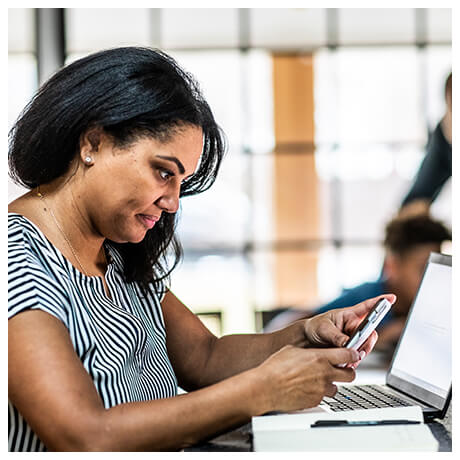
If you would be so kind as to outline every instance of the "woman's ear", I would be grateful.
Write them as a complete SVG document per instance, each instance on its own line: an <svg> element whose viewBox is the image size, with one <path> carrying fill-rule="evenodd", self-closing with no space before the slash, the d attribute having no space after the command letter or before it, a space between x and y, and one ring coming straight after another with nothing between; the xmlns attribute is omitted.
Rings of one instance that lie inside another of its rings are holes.
<svg viewBox="0 0 460 460"><path fill-rule="evenodd" d="M93 127L95 128L90 128L81 135L80 140L80 157L85 165L90 166L94 164L95 158L94 154L98 152L101 141L102 133L102 129L98 127Z"/></svg>

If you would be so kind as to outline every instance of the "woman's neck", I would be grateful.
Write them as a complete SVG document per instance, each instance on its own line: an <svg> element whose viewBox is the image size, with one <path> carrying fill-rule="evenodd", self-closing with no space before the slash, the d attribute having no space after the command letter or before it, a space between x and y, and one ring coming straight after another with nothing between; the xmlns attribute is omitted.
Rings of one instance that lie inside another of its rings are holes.
<svg viewBox="0 0 460 460"><path fill-rule="evenodd" d="M60 181L55 181L32 190L10 204L9 211L21 214L28 218L38 226L49 240L68 258L75 267L88 275L99 275L105 272L106 262L102 247L105 238L98 233L85 210L84 202L77 197L82 196L75 185L68 182L64 184Z"/></svg>

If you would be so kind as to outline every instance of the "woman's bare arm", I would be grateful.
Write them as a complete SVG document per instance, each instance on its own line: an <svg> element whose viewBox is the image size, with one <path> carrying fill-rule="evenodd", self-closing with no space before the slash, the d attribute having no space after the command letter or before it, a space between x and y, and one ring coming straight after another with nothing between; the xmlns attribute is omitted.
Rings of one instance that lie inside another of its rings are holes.
<svg viewBox="0 0 460 460"><path fill-rule="evenodd" d="M280 331L262 334L237 334L224 336L220 338L215 337L203 324L198 317L189 310L172 292L168 292L164 298L162 306L167 332L167 346L169 355L180 384L185 390L192 390L213 384L227 378L257 366L274 353L286 345L292 345L302 347L308 346L305 334L303 321L294 324Z"/></svg>
<svg viewBox="0 0 460 460"><path fill-rule="evenodd" d="M251 417L268 411L297 409L317 405L324 395L335 394L334 381L351 381L354 377L354 370L336 368L337 363L357 361L357 353L350 350L306 350L289 346L274 354L260 366L203 389L176 397L151 401L128 403L105 409L92 381L75 352L66 329L56 318L44 312L35 310L21 313L9 320L9 398L49 450L97 451L177 450L249 421Z"/></svg>
<svg viewBox="0 0 460 460"><path fill-rule="evenodd" d="M35 310L21 313L9 320L9 398L28 422L34 431L50 450L159 450L178 449L197 442L204 437L248 420L252 414L259 411L253 404L255 387L250 375L237 378L234 383L228 382L209 390L161 400L123 404L106 410L89 375L84 368L74 350L67 331L60 321L45 312Z"/></svg>
<svg viewBox="0 0 460 460"><path fill-rule="evenodd" d="M379 298L368 299L352 307L333 311L304 320L300 320L281 330L266 334L242 334L230 335L217 338L202 324L200 320L177 299L172 292L168 292L163 299L162 306L167 332L167 345L170 358L180 383L184 389L191 390L213 384L224 379L258 366L274 353L287 345L299 347L341 347L360 322ZM378 338L375 332L361 348L369 354ZM393 304L396 299L392 293L384 296Z"/></svg>

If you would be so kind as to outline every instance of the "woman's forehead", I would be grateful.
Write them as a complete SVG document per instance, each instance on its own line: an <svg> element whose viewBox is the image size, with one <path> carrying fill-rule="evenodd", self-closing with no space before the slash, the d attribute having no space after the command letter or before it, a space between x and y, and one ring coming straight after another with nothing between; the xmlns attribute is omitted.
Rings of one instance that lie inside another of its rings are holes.
<svg viewBox="0 0 460 460"><path fill-rule="evenodd" d="M182 174L192 174L196 169L203 150L204 141L204 137L201 127L190 126L177 131L167 142L161 142L152 138L144 139L144 146L145 150L151 152L156 158L170 162L176 165L178 171Z"/></svg>

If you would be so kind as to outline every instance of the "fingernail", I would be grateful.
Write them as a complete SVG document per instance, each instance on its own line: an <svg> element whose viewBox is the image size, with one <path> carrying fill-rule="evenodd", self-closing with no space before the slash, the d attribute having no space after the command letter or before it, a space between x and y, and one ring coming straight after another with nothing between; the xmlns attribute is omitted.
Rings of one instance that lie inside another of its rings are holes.
<svg viewBox="0 0 460 460"><path fill-rule="evenodd" d="M365 351L361 351L360 350L359 355L360 360L364 359L365 355L366 357L366 353Z"/></svg>

